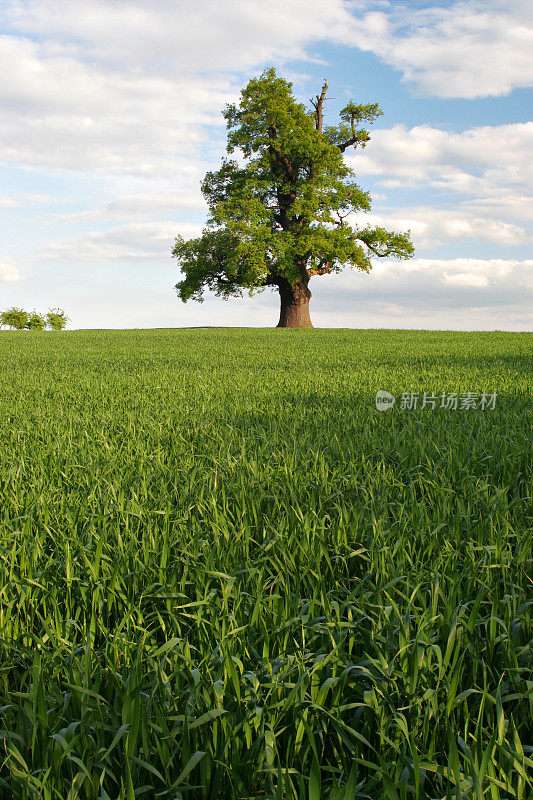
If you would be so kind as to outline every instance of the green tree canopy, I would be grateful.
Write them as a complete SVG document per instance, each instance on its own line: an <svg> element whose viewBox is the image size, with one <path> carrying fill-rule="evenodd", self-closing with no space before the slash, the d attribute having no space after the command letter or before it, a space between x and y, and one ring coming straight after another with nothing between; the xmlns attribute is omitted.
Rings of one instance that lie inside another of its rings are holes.
<svg viewBox="0 0 533 800"><path fill-rule="evenodd" d="M373 257L409 258L414 251L409 234L391 232L379 227L358 227L346 219L351 213L370 211L371 197L356 184L354 172L344 163L343 154L349 147L365 147L370 138L365 126L372 123L382 113L377 104L358 105L351 101L341 110L339 126L323 127L323 113L327 90L327 81L308 110L294 98L291 84L270 69L244 87L239 105L228 105L224 113L228 128L227 150L229 155L240 150L241 160L225 158L217 171L207 173L201 189L209 207L209 219L201 237L186 241L177 236L173 252L181 267L182 278L176 285L179 298L201 300L205 287L225 298L272 287L279 291L281 302L279 327L311 327L309 312L309 281L314 276L337 272L348 266L370 272Z"/></svg>

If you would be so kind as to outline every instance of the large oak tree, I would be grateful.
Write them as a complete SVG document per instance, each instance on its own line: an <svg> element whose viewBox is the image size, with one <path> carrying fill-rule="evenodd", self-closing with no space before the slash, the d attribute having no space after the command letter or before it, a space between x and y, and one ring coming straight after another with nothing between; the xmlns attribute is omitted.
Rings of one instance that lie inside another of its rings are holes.
<svg viewBox="0 0 533 800"><path fill-rule="evenodd" d="M175 285L180 298L200 300L206 287L225 298L270 287L279 290L281 305L278 327L312 327L309 311L311 277L340 271L345 266L370 271L372 256L408 259L414 252L409 234L390 232L380 227L358 227L349 215L370 210L371 198L354 180L354 172L344 163L343 154L349 148L364 147L371 137L363 125L370 124L382 113L377 104L358 105L351 101L340 111L340 124L324 128L323 118L327 89L327 80L308 110L294 99L291 84L270 69L244 87L239 105L228 105L224 113L228 129L227 154L240 150L242 160L224 159L219 170L207 173L202 184L202 192L208 203L210 216L201 237L186 241L178 236L172 253L181 265L182 279Z"/></svg>

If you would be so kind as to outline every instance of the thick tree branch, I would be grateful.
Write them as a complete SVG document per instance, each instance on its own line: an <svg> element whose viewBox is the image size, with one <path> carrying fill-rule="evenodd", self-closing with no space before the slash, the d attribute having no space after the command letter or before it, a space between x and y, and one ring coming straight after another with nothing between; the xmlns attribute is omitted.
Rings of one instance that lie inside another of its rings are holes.
<svg viewBox="0 0 533 800"><path fill-rule="evenodd" d="M317 267L307 269L307 274L309 278L310 278L316 275L322 275L331 273L332 265L329 260L327 261L321 261Z"/></svg>
<svg viewBox="0 0 533 800"><path fill-rule="evenodd" d="M353 145L362 144L366 144L370 140L370 136L368 134L363 139L360 134L363 132L357 133L354 128L354 123L352 119L352 126L353 136L345 142L339 145L338 146L342 153L349 147Z"/></svg>
<svg viewBox="0 0 533 800"><path fill-rule="evenodd" d="M342 153L343 152L349 147L356 143L356 141L357 141L355 137L352 137L352 138L343 143L339 145L338 146Z"/></svg>
<svg viewBox="0 0 533 800"><path fill-rule="evenodd" d="M343 225L344 219L348 217L351 212L352 214L351 210L346 213L347 214L342 214L337 210L335 210L338 219L333 221L334 224L340 226L338 227L343 227Z"/></svg>

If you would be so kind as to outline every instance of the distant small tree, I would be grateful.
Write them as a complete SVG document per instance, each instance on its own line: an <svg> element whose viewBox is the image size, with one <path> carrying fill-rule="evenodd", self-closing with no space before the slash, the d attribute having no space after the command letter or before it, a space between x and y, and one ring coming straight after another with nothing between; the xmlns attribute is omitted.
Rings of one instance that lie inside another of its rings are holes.
<svg viewBox="0 0 533 800"><path fill-rule="evenodd" d="M49 311L46 316L46 323L50 329L55 330L61 330L65 328L69 318L62 309L56 308Z"/></svg>
<svg viewBox="0 0 533 800"><path fill-rule="evenodd" d="M45 317L39 314L34 310L29 316L28 320L25 327L30 330L44 330L46 323Z"/></svg>
<svg viewBox="0 0 533 800"><path fill-rule="evenodd" d="M24 310L13 306L12 308L5 310L0 316L1 323L10 327L11 329L22 330L26 327L29 319L28 313Z"/></svg>

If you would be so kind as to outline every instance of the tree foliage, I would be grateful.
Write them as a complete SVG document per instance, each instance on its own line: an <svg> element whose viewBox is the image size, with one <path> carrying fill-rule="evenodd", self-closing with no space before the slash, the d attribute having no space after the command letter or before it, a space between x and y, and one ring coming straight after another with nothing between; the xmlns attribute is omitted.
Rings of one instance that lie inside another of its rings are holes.
<svg viewBox="0 0 533 800"><path fill-rule="evenodd" d="M47 313L46 318L47 325L53 330L61 330L65 328L69 318L61 308L55 308L57 309L52 309Z"/></svg>
<svg viewBox="0 0 533 800"><path fill-rule="evenodd" d="M323 109L327 88L327 82L309 110L294 98L291 84L269 69L243 89L239 105L228 105L224 113L227 124L227 150L229 156L239 150L241 159L225 158L219 170L206 173L201 189L209 207L209 218L202 236L187 241L177 236L173 252L181 267L183 277L176 286L179 298L201 300L205 287L224 298L269 286L306 285L311 277L340 271L345 265L369 272L372 256L406 258L414 254L409 234L391 232L379 227L360 226L353 215L371 210L371 197L356 182L354 173L343 160L343 153L350 147L365 147L370 137L365 125L370 124L382 113L377 104L360 105L350 102L340 111L340 125L323 128Z"/></svg>

